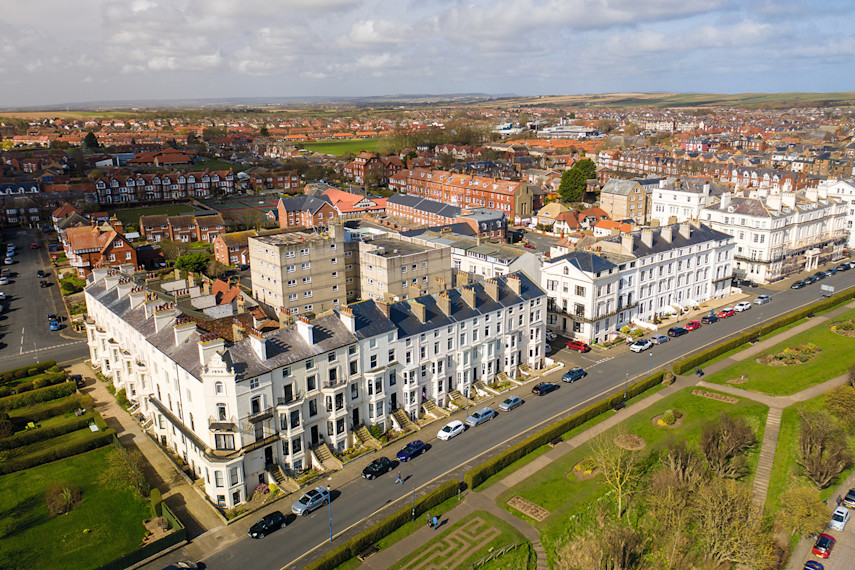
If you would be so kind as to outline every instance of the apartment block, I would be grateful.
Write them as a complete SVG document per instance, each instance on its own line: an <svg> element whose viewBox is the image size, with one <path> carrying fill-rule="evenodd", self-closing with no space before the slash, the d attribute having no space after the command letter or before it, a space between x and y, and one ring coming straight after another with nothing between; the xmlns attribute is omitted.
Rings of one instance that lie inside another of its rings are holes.
<svg viewBox="0 0 855 570"><path fill-rule="evenodd" d="M438 292L452 286L452 267L449 247L415 238L387 235L359 243L360 299L374 299L387 302L402 300Z"/></svg>

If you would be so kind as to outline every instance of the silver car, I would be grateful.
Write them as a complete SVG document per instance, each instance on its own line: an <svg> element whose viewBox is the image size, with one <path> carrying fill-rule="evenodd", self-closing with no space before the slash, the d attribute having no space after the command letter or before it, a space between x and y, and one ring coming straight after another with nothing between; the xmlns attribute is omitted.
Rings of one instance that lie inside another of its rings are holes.
<svg viewBox="0 0 855 570"><path fill-rule="evenodd" d="M490 420L497 414L491 407L486 407L474 412L466 418L465 423L470 426L473 427Z"/></svg>
<svg viewBox="0 0 855 570"><path fill-rule="evenodd" d="M522 398L515 396L510 396L503 401L499 406L500 410L505 411L509 411L523 404Z"/></svg>
<svg viewBox="0 0 855 570"><path fill-rule="evenodd" d="M329 493L325 487L319 486L302 495L292 506L292 513L299 515L305 516L309 514L313 511L329 503Z"/></svg>

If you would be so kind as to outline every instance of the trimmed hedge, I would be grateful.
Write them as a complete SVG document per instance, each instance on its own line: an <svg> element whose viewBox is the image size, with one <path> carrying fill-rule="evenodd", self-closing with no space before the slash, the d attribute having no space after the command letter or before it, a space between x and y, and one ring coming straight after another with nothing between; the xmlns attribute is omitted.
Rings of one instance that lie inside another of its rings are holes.
<svg viewBox="0 0 855 570"><path fill-rule="evenodd" d="M36 454L17 459L13 458L0 462L0 475L20 471L67 457L80 454L110 444L116 434L115 430L110 429L104 432L99 432L86 440L73 442L62 446L55 446Z"/></svg>
<svg viewBox="0 0 855 570"><path fill-rule="evenodd" d="M6 438L0 439L0 450L7 450L41 441L62 435L88 426L90 422L94 421L93 413L89 412L79 417L70 417L65 423L49 427L33 429L16 433Z"/></svg>
<svg viewBox="0 0 855 570"><path fill-rule="evenodd" d="M4 411L27 406L37 403L48 401L65 397L75 393L77 389L75 383L71 382L64 382L64 383L26 392L21 394L0 398L0 410Z"/></svg>
<svg viewBox="0 0 855 570"><path fill-rule="evenodd" d="M47 361L41 362L23 367L9 370L0 373L0 382L6 383L14 379L20 379L30 375L38 374L43 371L56 366L56 360L49 360ZM29 374L29 370L35 370L34 374ZM15 376L22 371L23 374L19 376Z"/></svg>
<svg viewBox="0 0 855 570"><path fill-rule="evenodd" d="M682 374L720 355L769 333L806 317L812 316L814 313L826 310L848 301L855 297L855 290L843 292L821 300L796 311L787 314L761 326L759 332L755 329L741 334L675 363L673 367L674 374Z"/></svg>
<svg viewBox="0 0 855 570"><path fill-rule="evenodd" d="M330 570L357 556L360 552L391 533L404 524L412 520L412 506L406 506L367 529L304 567L304 570ZM430 509L455 496L460 488L460 481L452 480L441 485L417 500L415 506L415 516L419 517Z"/></svg>
<svg viewBox="0 0 855 570"><path fill-rule="evenodd" d="M624 391L619 389L612 395L598 402L592 404L582 410L547 427L473 468L464 475L464 482L472 490L490 477L540 447L560 437L568 431L613 408L618 403L623 401ZM627 387L626 397L630 398L640 394L661 382L665 371L660 371Z"/></svg>
<svg viewBox="0 0 855 570"><path fill-rule="evenodd" d="M21 423L25 424L30 421L37 422L52 417L70 412L80 408L91 410L94 406L94 401L90 395L78 393L69 398L49 404L16 417L12 418L16 424ZM100 417L102 422L103 420L99 414L95 420L99 429L106 429L106 424L102 427L97 423Z"/></svg>
<svg viewBox="0 0 855 570"><path fill-rule="evenodd" d="M162 514L162 496L160 491L156 488L152 488L150 491L150 502L152 515L155 517L160 517Z"/></svg>
<svg viewBox="0 0 855 570"><path fill-rule="evenodd" d="M67 380L67 375L64 373L52 373L48 372L41 376L36 377L29 381L26 380L27 376L21 381L17 383L10 381L8 384L0 386L0 398L15 394L19 394L29 391L60 383Z"/></svg>

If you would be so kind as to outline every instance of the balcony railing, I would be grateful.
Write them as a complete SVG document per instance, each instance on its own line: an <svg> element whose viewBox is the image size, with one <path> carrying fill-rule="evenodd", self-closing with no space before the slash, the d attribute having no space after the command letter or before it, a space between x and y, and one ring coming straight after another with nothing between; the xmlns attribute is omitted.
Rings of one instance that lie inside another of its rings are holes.
<svg viewBox="0 0 855 570"><path fill-rule="evenodd" d="M303 399L303 394L301 391L295 393L291 398L287 398L283 397L277 398L276 402L277 406L286 406L291 405L297 403L302 403Z"/></svg>
<svg viewBox="0 0 855 570"><path fill-rule="evenodd" d="M208 420L209 424L209 429L221 431L236 431L238 420L233 416L225 418L221 418L213 416L209 416Z"/></svg>
<svg viewBox="0 0 855 570"><path fill-rule="evenodd" d="M260 422L273 416L273 405L254 413L250 414L247 418L249 422L254 423Z"/></svg>

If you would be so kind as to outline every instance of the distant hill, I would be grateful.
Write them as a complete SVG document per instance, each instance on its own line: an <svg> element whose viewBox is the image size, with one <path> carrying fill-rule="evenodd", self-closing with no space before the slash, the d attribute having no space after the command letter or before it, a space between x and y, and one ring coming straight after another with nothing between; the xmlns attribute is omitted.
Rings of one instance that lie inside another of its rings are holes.
<svg viewBox="0 0 855 570"><path fill-rule="evenodd" d="M571 95L561 95L534 97L503 98L500 106L554 106L558 107L577 106L622 107L720 107L763 108L816 107L849 107L855 105L855 92L812 93L804 92L786 93L697 94L691 93L622 93Z"/></svg>

